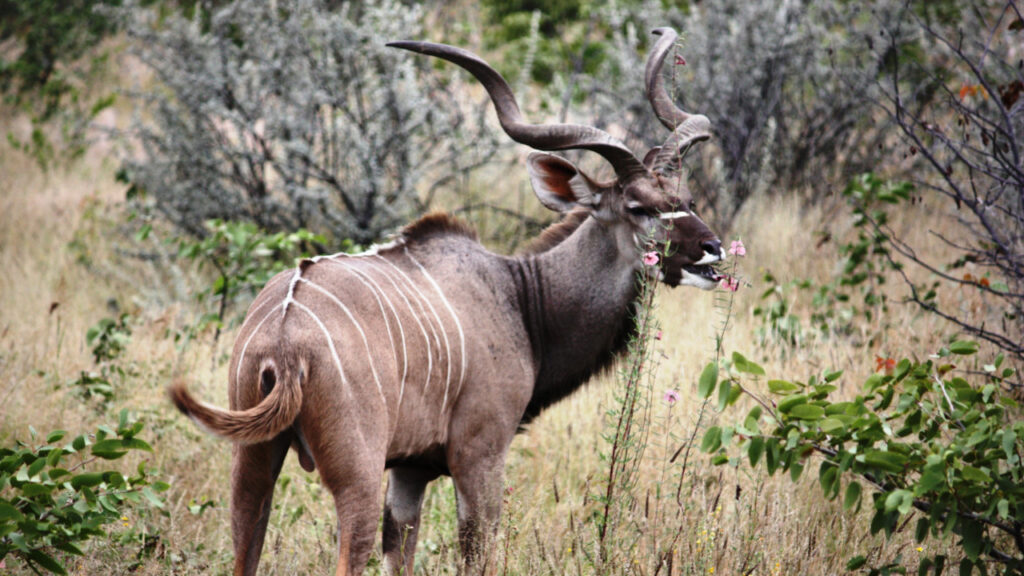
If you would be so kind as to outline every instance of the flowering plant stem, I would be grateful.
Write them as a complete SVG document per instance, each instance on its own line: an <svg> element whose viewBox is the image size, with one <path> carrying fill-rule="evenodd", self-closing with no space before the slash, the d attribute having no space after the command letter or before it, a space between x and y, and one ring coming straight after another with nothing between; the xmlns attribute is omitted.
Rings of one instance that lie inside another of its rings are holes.
<svg viewBox="0 0 1024 576"><path fill-rule="evenodd" d="M612 553L627 554L631 546L616 533L621 526L632 501L630 488L636 483L635 474L645 448L649 421L650 381L644 386L644 376L653 375L651 360L651 340L659 329L653 313L657 279L651 275L644 274L638 279L639 289L635 312L636 333L628 345L624 366L618 374L623 385L621 396L616 398L616 407L607 414L614 419L615 425L610 435L604 437L611 443L604 492L596 498L602 504L598 520L598 538L599 568L604 572L613 572Z"/></svg>

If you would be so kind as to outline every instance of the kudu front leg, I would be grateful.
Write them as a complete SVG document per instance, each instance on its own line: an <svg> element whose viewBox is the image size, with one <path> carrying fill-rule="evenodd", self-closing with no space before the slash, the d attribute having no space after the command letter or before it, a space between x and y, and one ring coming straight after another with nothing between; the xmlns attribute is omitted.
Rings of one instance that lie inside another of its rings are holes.
<svg viewBox="0 0 1024 576"><path fill-rule="evenodd" d="M427 484L438 476L436 473L415 468L392 468L390 473L385 502L383 521L383 548L387 573L394 576L403 575L408 576L413 574L415 552L424 494Z"/></svg>
<svg viewBox="0 0 1024 576"><path fill-rule="evenodd" d="M465 559L466 573L472 575L493 573L496 568L492 552L501 512L504 477L504 454L500 457L492 458L460 474L453 473L457 501L460 547Z"/></svg>

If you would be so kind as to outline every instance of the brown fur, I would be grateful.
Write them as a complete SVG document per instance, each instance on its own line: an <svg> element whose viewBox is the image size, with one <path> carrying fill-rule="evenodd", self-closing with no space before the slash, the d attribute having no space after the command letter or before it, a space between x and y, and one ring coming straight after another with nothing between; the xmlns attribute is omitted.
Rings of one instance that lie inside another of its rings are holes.
<svg viewBox="0 0 1024 576"><path fill-rule="evenodd" d="M589 211L582 209L576 209L566 214L558 221L544 229L539 236L527 242L520 251L521 254L538 254L546 251L560 244L574 232L590 215Z"/></svg>
<svg viewBox="0 0 1024 576"><path fill-rule="evenodd" d="M453 477L460 505L460 543L469 563L485 562L500 510L502 473L509 445L520 426L612 364L635 330L634 306L640 257L633 239L651 224L631 219L612 188L591 193L590 198L606 198L607 206L575 209L532 242L527 253L513 259L486 252L463 223L442 215L430 215L409 226L393 248L357 257L344 255L308 260L272 279L254 302L238 335L229 371L230 411L196 401L179 382L169 390L177 407L203 427L238 443L233 458L232 518L237 575L251 576L258 567L274 484L289 447L295 448L305 469L317 468L323 483L334 498L339 521L339 573L362 573L380 517L380 482L385 469L390 469L389 491L384 504L384 554L392 569L411 570L424 488L439 474ZM692 263L703 255L702 243L714 236L695 216L670 229L674 263ZM628 189L631 198L658 197L654 193ZM606 215L601 223L589 215L599 208Z"/></svg>

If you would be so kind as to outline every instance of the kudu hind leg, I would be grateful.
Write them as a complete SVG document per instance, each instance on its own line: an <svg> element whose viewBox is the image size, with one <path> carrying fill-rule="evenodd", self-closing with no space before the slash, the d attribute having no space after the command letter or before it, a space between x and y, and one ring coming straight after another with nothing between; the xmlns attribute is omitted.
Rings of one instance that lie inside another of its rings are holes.
<svg viewBox="0 0 1024 576"><path fill-rule="evenodd" d="M235 576L252 576L256 574L270 515L274 485L280 472L290 444L290 435L284 434L269 442L250 445L236 445L233 456L231 518L235 557Z"/></svg>
<svg viewBox="0 0 1024 576"><path fill-rule="evenodd" d="M437 477L436 473L413 468L394 468L390 472L385 502L383 522L383 549L388 574L409 576L413 575L414 558L424 493L428 483Z"/></svg>
<svg viewBox="0 0 1024 576"><path fill-rule="evenodd" d="M333 496L338 520L338 560L336 576L362 574L374 545L380 511L380 489L384 465L371 460L354 458L350 460L344 458L336 459L317 458L317 464L320 469L323 483ZM361 465L352 465L359 461Z"/></svg>

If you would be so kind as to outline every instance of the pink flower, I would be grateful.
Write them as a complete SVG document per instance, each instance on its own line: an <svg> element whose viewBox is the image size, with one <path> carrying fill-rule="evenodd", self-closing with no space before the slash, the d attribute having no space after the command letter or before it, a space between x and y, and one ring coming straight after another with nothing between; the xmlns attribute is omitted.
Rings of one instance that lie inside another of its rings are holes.
<svg viewBox="0 0 1024 576"><path fill-rule="evenodd" d="M655 339L660 341L662 338L663 334L661 330L658 330L655 334Z"/></svg>
<svg viewBox="0 0 1024 576"><path fill-rule="evenodd" d="M678 392L673 389L669 389L664 392L663 397L663 401L668 404L671 405L678 401L680 397Z"/></svg>
<svg viewBox="0 0 1024 576"><path fill-rule="evenodd" d="M739 287L739 283L738 279L729 276L725 276L721 281L721 287L729 290L733 292L737 291Z"/></svg>
<svg viewBox="0 0 1024 576"><path fill-rule="evenodd" d="M684 58L680 55L676 55L674 61L676 66L685 66L686 62Z"/></svg>
<svg viewBox="0 0 1024 576"><path fill-rule="evenodd" d="M652 251L644 254L643 257L643 264L647 266L653 266L657 264L661 260L657 252Z"/></svg>
<svg viewBox="0 0 1024 576"><path fill-rule="evenodd" d="M746 255L746 249L741 240L736 240L731 242L731 245L728 251L729 254L734 255L741 256L741 257Z"/></svg>

